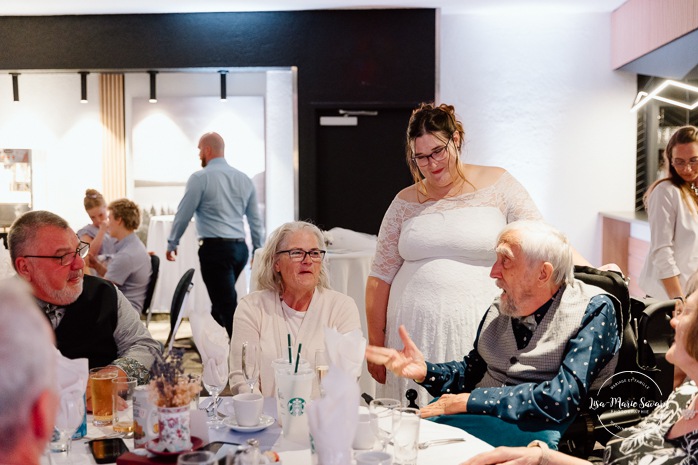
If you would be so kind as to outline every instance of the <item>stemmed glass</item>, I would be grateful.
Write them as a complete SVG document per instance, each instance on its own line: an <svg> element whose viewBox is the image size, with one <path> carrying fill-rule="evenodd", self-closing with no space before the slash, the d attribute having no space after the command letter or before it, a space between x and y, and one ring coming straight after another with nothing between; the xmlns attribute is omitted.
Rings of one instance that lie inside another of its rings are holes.
<svg viewBox="0 0 698 465"><path fill-rule="evenodd" d="M81 425L85 414L85 410L84 393L70 392L65 394L61 397L59 407L55 421L55 428L60 432L61 436L67 438L66 456L69 457L71 449L73 435Z"/></svg>
<svg viewBox="0 0 698 465"><path fill-rule="evenodd" d="M207 422L207 426L214 428L221 428L225 426L218 414L218 396L223 391L227 384L228 380L228 369L227 356L225 362L219 366L212 364L205 364L202 377L203 385L212 397L213 413L212 417ZM223 382L216 382L216 380L220 380Z"/></svg>
<svg viewBox="0 0 698 465"><path fill-rule="evenodd" d="M258 380L259 376L259 368L260 362L259 358L260 354L259 345L245 341L242 345L242 373L250 389L250 393L254 391L254 387Z"/></svg>
<svg viewBox="0 0 698 465"><path fill-rule="evenodd" d="M322 384L322 380L329 371L329 363L328 359L327 354L324 350L317 350L315 354L315 372L317 377L318 385L321 397L324 397L325 393Z"/></svg>
<svg viewBox="0 0 698 465"><path fill-rule="evenodd" d="M393 415L393 409L401 407L401 404L399 400L388 398L379 398L371 401L369 405L369 414L371 426L375 435L381 443L381 451L386 452L388 443L393 437L400 423L400 417L397 415Z"/></svg>

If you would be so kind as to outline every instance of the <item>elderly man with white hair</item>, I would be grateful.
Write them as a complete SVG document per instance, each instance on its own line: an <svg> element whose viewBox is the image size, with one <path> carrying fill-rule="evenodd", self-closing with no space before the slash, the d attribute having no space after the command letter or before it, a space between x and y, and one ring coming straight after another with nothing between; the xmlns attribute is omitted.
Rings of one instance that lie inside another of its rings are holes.
<svg viewBox="0 0 698 465"><path fill-rule="evenodd" d="M544 223L535 221L511 222L499 233L495 249L497 257L490 274L502 292L481 319L473 349L462 360L439 363L427 362L404 328L399 328L404 350L371 346L367 348L367 361L385 366L397 376L413 379L440 399L421 409L421 417L438 417L436 421L459 427L493 445L524 445L532 439L543 439L553 447L586 400L590 389L598 386L612 374L616 363L620 339L612 297L600 289L574 279L571 247L565 235Z"/></svg>
<svg viewBox="0 0 698 465"><path fill-rule="evenodd" d="M58 400L58 395L55 389L56 384L54 335L46 317L42 315L27 286L15 279L0 281L0 366L0 461L1 465L37 465L53 432Z"/></svg>

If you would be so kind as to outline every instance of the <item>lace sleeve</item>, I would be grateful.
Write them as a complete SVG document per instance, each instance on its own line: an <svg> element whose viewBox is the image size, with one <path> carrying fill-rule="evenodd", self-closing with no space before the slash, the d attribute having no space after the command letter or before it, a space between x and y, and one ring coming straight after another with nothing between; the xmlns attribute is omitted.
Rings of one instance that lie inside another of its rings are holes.
<svg viewBox="0 0 698 465"><path fill-rule="evenodd" d="M399 253L398 246L402 225L404 218L406 202L396 197L388 208L381 224L377 241L376 251L369 276L378 278L389 284L391 284L394 277L401 266L404 260Z"/></svg>
<svg viewBox="0 0 698 465"><path fill-rule="evenodd" d="M522 184L517 181L510 173L506 172L502 176L500 186L502 196L499 200L504 203L499 207L505 213L507 224L518 220L543 220L542 216L540 212L527 191Z"/></svg>

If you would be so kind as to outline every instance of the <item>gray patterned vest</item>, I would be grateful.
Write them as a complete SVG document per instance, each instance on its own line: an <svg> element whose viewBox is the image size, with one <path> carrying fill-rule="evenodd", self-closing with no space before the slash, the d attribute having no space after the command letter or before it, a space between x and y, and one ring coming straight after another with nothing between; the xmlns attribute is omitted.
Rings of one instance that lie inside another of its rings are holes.
<svg viewBox="0 0 698 465"><path fill-rule="evenodd" d="M488 366L487 372L476 387L493 387L505 385L513 385L531 382L539 383L554 378L560 368L568 341L576 335L590 299L598 294L608 294L599 288L576 280L573 284L564 286L555 299L533 334L530 343L523 349L519 351L513 334L511 318L500 314L499 309L500 302L497 298L485 316L476 348ZM614 371L618 357L617 353L595 378L592 388L598 388Z"/></svg>

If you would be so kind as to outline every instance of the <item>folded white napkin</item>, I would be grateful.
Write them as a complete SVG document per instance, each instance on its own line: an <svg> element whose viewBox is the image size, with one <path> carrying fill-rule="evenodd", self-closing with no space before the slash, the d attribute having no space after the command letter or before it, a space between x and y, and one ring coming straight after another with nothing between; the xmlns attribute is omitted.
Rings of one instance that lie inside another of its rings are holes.
<svg viewBox="0 0 698 465"><path fill-rule="evenodd" d="M367 342L359 328L344 334L341 334L333 328L324 328L325 342L327 353L330 363L330 370L333 365L337 366L340 370L354 377L354 382L361 374L365 355L365 351Z"/></svg>
<svg viewBox="0 0 698 465"><path fill-rule="evenodd" d="M74 359L65 358L56 348L55 352L56 360L56 376L60 402L59 415L65 415L65 418L57 419L65 422L65 424L79 424L84 413L67 407L70 401L75 402L81 402L86 390L89 371L88 360L84 358Z"/></svg>
<svg viewBox="0 0 698 465"><path fill-rule="evenodd" d="M359 329L343 335L333 329L325 328L325 343L330 365L328 374L323 378L322 385L324 397L312 402L308 408L309 431L313 439L314 452L318 455L319 463L326 465L350 465L352 461L352 444L358 423L359 389L357 378L361 373L361 365L366 343Z"/></svg>
<svg viewBox="0 0 698 465"><path fill-rule="evenodd" d="M218 386L225 385L228 379L228 364L229 342L227 331L219 324L214 320L210 313L203 311L192 310L189 315L189 319L192 332L193 339L202 358L203 372L203 380L206 384Z"/></svg>

